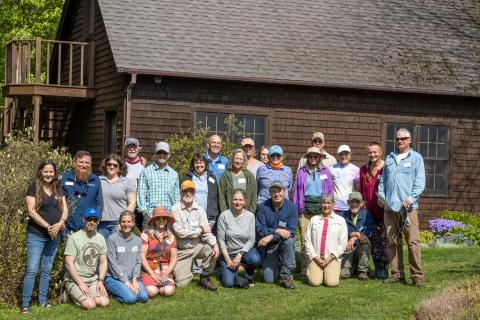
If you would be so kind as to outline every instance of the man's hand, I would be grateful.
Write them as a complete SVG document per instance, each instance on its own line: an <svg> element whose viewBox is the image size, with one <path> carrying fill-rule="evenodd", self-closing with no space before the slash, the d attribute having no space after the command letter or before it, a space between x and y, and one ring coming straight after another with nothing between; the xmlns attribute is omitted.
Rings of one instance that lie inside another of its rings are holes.
<svg viewBox="0 0 480 320"><path fill-rule="evenodd" d="M202 233L205 234L212 233L212 230L209 224L206 225L202 226L201 225Z"/></svg>
<svg viewBox="0 0 480 320"><path fill-rule="evenodd" d="M273 237L273 235L268 235L264 237L259 240L258 245L258 246L263 247L261 246L265 246L272 241Z"/></svg>
<svg viewBox="0 0 480 320"><path fill-rule="evenodd" d="M212 247L213 251L212 254L215 260L216 259L217 259L219 255L220 252L219 248L217 244L216 244Z"/></svg>
<svg viewBox="0 0 480 320"><path fill-rule="evenodd" d="M102 296L108 297L108 294L104 286L103 281L98 281L97 284L97 292Z"/></svg>
<svg viewBox="0 0 480 320"><path fill-rule="evenodd" d="M402 202L402 206L406 209L408 209L410 207L411 203L411 202L408 198L406 199Z"/></svg>
<svg viewBox="0 0 480 320"><path fill-rule="evenodd" d="M368 236L367 238L364 234L360 234L360 236L359 240L361 244L365 244L369 243L369 241Z"/></svg>
<svg viewBox="0 0 480 320"><path fill-rule="evenodd" d="M352 237L348 240L346 248L348 252L352 251L354 249L354 245L357 239L356 237Z"/></svg>
<svg viewBox="0 0 480 320"><path fill-rule="evenodd" d="M288 239L291 235L291 231L285 229L279 228L278 227L275 231L278 235L284 239Z"/></svg>
<svg viewBox="0 0 480 320"><path fill-rule="evenodd" d="M83 283L79 285L79 288L82 293L86 296L88 297L92 297L92 294L88 286L84 283Z"/></svg>
<svg viewBox="0 0 480 320"><path fill-rule="evenodd" d="M379 198L378 200L377 198L377 203L379 207L384 208L385 206L385 202Z"/></svg>
<svg viewBox="0 0 480 320"><path fill-rule="evenodd" d="M132 283L133 291L137 294L139 293L140 289L140 287L137 279L135 278Z"/></svg>

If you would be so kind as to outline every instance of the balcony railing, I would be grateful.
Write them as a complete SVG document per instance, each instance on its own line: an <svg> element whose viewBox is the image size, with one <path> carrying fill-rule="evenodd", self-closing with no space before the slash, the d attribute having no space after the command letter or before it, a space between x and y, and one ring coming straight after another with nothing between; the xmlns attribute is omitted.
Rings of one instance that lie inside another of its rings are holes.
<svg viewBox="0 0 480 320"><path fill-rule="evenodd" d="M62 41L54 40L47 40L36 37L35 39L21 40L13 40L6 45L5 81L5 85L40 85L63 86L93 88L93 52L91 44L83 42Z"/></svg>

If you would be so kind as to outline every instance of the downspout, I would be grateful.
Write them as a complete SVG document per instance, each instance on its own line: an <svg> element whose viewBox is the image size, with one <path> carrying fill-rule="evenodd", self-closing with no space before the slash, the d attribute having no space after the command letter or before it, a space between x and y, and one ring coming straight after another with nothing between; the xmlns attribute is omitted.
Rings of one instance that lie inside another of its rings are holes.
<svg viewBox="0 0 480 320"><path fill-rule="evenodd" d="M127 85L126 90L126 94L124 100L124 108L123 117L124 119L123 124L123 129L122 152L122 156L124 156L125 149L123 146L123 140L124 142L127 137L130 137L131 129L130 131L131 121L131 109L132 91L134 87L136 84L137 74L135 73L131 73L131 79L129 84Z"/></svg>

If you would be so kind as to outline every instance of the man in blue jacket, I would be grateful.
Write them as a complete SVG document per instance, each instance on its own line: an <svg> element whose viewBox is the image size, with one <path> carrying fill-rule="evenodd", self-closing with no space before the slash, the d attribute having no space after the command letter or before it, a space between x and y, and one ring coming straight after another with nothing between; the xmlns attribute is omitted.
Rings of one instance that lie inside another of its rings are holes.
<svg viewBox="0 0 480 320"><path fill-rule="evenodd" d="M373 227L373 219L370 212L363 208L363 198L360 192L355 191L350 194L348 201L350 209L344 212L343 216L347 223L349 240L348 241L346 250L342 258L341 278L350 278L353 274L352 269L356 268L358 271L358 280L368 280L369 261L371 253L370 239Z"/></svg>
<svg viewBox="0 0 480 320"><path fill-rule="evenodd" d="M384 219L388 242L387 248L391 269L391 277L383 281L387 283L405 283L405 278L403 262L403 256L402 233L405 237L408 245L410 270L414 285L419 288L423 287L423 274L421 266L420 237L418 218L418 200L425 187L425 171L423 158L420 154L412 150L410 146L412 140L410 132L403 128L396 131L396 142L397 150L386 157L383 171L380 180L378 190L379 205L385 208ZM402 209L408 213L404 227L399 225L399 220Z"/></svg>
<svg viewBox="0 0 480 320"><path fill-rule="evenodd" d="M87 208L94 208L101 212L103 211L103 201L100 180L98 176L92 173L92 159L91 154L87 151L78 151L75 156L72 169L62 174L61 181L69 212L69 216L66 222L66 228L67 234L83 229L84 225L82 215Z"/></svg>
<svg viewBox="0 0 480 320"><path fill-rule="evenodd" d="M286 189L281 181L276 180L271 183L270 190L271 198L258 205L256 216L256 229L260 239L258 243L258 247L262 257L262 270L264 281L268 283L274 283L280 275L280 284L287 289L296 289L292 282L293 278L292 273L296 266L295 259L295 235L298 219L298 210L296 205L292 202L285 198Z"/></svg>

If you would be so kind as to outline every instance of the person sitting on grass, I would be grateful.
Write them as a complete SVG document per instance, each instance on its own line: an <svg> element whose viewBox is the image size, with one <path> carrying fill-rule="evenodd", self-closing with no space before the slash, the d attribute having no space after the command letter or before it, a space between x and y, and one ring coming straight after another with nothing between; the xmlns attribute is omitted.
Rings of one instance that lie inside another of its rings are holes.
<svg viewBox="0 0 480 320"><path fill-rule="evenodd" d="M176 239L171 229L171 227L175 220L171 214L169 214L165 208L153 208L152 217L147 221L146 228L141 235L142 243L142 253L141 257L143 269L141 280L151 298L157 295L166 296L172 296L175 292L175 283L173 279L173 272L176 265L177 259Z"/></svg>
<svg viewBox="0 0 480 320"><path fill-rule="evenodd" d="M232 190L231 203L231 208L221 213L218 220L217 227L217 238L222 255L220 260L221 278L223 286L230 288L234 286L244 288L248 288L254 285L253 276L256 268L260 263L260 256L258 252L255 248L255 215L251 212L245 209L246 202L246 196L244 191L239 189ZM238 276L238 268L241 262L245 267L245 278Z"/></svg>
<svg viewBox="0 0 480 320"><path fill-rule="evenodd" d="M96 231L102 214L96 208L87 208L83 215L83 223L84 227L70 236L67 241L64 253L66 270L65 279L65 288L72 301L76 304L87 310L94 309L98 306L105 307L109 305L109 298L104 285L105 276L107 271L107 249L104 237Z"/></svg>
<svg viewBox="0 0 480 320"><path fill-rule="evenodd" d="M358 192L355 191L350 194L348 201L350 208L348 211L343 213L343 216L346 221L348 229L348 235L349 239L347 245L346 250L342 258L341 278L350 278L354 273L355 268L358 272L358 280L368 280L369 262L371 251L371 244L369 238L371 237L373 226L373 219L370 212L363 208L363 196Z"/></svg>
<svg viewBox="0 0 480 320"><path fill-rule="evenodd" d="M119 231L117 231L108 238L107 243L108 273L105 282L106 290L117 299L120 303L132 304L138 301L145 302L148 300L148 295L146 290L140 280L141 258L141 248L142 244L140 238L132 233L135 226L135 216L133 212L126 210L119 215Z"/></svg>
<svg viewBox="0 0 480 320"><path fill-rule="evenodd" d="M348 229L344 217L334 213L334 199L332 195L323 193L321 203L322 214L313 216L309 222L304 241L305 250L310 262L309 262L306 273L308 282L311 286L319 286L323 283L326 287L335 287L339 285L341 266L341 257L346 247L348 239Z"/></svg>
<svg viewBox="0 0 480 320"><path fill-rule="evenodd" d="M274 180L270 186L270 198L260 204L257 210L256 221L256 229L260 239L258 243L259 250L262 256L262 271L264 281L268 283L274 283L280 275L280 284L287 289L296 289L292 282L293 278L292 273L296 266L295 257L295 241L294 239L298 221L298 210L296 205L284 197L287 191L283 183L278 180Z"/></svg>

